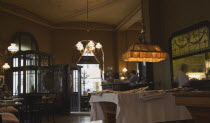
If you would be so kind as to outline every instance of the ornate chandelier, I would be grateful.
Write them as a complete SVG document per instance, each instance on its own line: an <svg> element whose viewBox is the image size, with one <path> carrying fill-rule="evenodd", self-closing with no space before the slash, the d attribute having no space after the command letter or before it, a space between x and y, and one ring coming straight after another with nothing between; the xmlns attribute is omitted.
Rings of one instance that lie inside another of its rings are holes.
<svg viewBox="0 0 210 123"><path fill-rule="evenodd" d="M102 72L102 79L104 79L104 53L101 43L93 41L94 40L84 40L80 41L75 45L78 53L79 50L80 54L79 54L75 52L74 56L73 54L73 58L75 62L75 63L80 64L99 64L100 68Z"/></svg>
<svg viewBox="0 0 210 123"><path fill-rule="evenodd" d="M96 48L98 50L102 49L102 45L100 43L92 41L93 40L82 40L84 41L80 41L76 44L77 50L79 50L82 54L84 52L88 53L92 53L95 52ZM85 44L85 48L84 46Z"/></svg>
<svg viewBox="0 0 210 123"><path fill-rule="evenodd" d="M157 45L152 44L145 41L145 37L144 22L142 17L141 22L141 31L140 35L139 42L137 42L130 46L128 50L122 55L122 59L127 62L159 62L168 58L168 54L166 52L162 51L160 47ZM143 17L143 10L142 8L142 14L141 14ZM143 6L142 2L141 5Z"/></svg>

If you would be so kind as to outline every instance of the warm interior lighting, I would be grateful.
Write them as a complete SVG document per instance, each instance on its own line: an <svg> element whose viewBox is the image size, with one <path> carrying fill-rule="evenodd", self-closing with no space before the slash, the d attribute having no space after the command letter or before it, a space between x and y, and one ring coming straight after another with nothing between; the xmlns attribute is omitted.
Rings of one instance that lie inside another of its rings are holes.
<svg viewBox="0 0 210 123"><path fill-rule="evenodd" d="M93 41L90 41L88 44L88 50L91 51L95 50L95 45Z"/></svg>
<svg viewBox="0 0 210 123"><path fill-rule="evenodd" d="M79 50L80 51L84 49L84 47L82 43L80 42L79 41L76 45L78 51Z"/></svg>
<svg viewBox="0 0 210 123"><path fill-rule="evenodd" d="M97 43L96 46L97 49L101 49L102 47L103 46L99 43Z"/></svg>
<svg viewBox="0 0 210 123"><path fill-rule="evenodd" d="M10 43L12 44L8 47L8 51L10 51L11 53L15 53L19 50L18 49L15 43Z"/></svg>
<svg viewBox="0 0 210 123"><path fill-rule="evenodd" d="M125 80L125 77L122 76L121 78L120 76L120 80Z"/></svg>
<svg viewBox="0 0 210 123"><path fill-rule="evenodd" d="M139 40L139 42L135 43L131 46L129 47L128 51L123 54L122 57L123 60L129 62L159 62L163 60L167 59L168 55L167 53L162 51L160 47L157 45L149 44L149 41L145 41L145 35L146 31L145 30L143 18L142 17L141 19L141 26L140 24L141 30ZM141 3L141 9L142 7L141 16L143 17L143 3ZM144 0L140 1L143 2L143 1Z"/></svg>
<svg viewBox="0 0 210 123"><path fill-rule="evenodd" d="M124 74L125 73L127 72L127 68L123 68L122 70Z"/></svg>
<svg viewBox="0 0 210 123"><path fill-rule="evenodd" d="M131 46L129 48L127 52L122 55L123 60L129 62L134 62L132 61L139 62L159 62L163 60L167 59L168 55L167 53L162 51L160 47L157 45L148 44L142 43L136 42L138 43L135 43Z"/></svg>
<svg viewBox="0 0 210 123"><path fill-rule="evenodd" d="M94 53L94 52L96 48L99 49L97 50L102 49L102 45L101 44L91 40L83 40L85 41L80 41L76 44L77 50L79 50L82 54L83 52L90 53ZM89 43L84 43L84 42L88 42Z"/></svg>
<svg viewBox="0 0 210 123"><path fill-rule="evenodd" d="M10 68L9 64L7 63L6 63L1 67L5 70L6 70Z"/></svg>
<svg viewBox="0 0 210 123"><path fill-rule="evenodd" d="M200 80L206 78L205 73L199 72L188 72L187 74L189 77L189 79L196 79Z"/></svg>

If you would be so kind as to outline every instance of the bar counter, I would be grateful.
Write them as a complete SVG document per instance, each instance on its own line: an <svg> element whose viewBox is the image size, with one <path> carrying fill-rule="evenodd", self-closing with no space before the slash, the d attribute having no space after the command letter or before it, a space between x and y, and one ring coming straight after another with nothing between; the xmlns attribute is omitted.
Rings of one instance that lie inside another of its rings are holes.
<svg viewBox="0 0 210 123"><path fill-rule="evenodd" d="M176 98L175 99L177 105L183 105L187 107L187 108L191 114L196 123L210 123L210 91L193 91L191 92L178 92L174 94Z"/></svg>

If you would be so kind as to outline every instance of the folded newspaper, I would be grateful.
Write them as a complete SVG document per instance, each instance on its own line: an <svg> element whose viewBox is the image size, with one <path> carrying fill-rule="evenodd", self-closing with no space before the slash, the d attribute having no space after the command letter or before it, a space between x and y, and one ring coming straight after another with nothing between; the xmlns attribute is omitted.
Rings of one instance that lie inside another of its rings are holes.
<svg viewBox="0 0 210 123"><path fill-rule="evenodd" d="M162 91L163 92L160 92L146 93L140 94L139 98L144 101L155 100L153 99L158 99L166 97L166 92Z"/></svg>

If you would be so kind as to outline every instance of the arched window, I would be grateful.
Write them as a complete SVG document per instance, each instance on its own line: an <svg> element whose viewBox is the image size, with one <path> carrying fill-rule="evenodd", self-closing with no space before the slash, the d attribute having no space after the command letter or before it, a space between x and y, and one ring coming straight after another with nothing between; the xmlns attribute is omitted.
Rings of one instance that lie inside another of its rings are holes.
<svg viewBox="0 0 210 123"><path fill-rule="evenodd" d="M31 34L27 32L17 32L14 36L12 42L16 44L19 50L18 52L12 55L11 71L13 75L12 82L13 80L13 85L12 87L13 91L13 95L17 95L22 93L41 92L42 92L41 85L42 87L40 76L41 67L45 67L53 65L52 64L52 56L49 54L44 53L37 51L39 50L37 42L34 36Z"/></svg>
<svg viewBox="0 0 210 123"><path fill-rule="evenodd" d="M37 42L35 38L31 33L27 32L17 32L14 36L12 42L13 44L14 42L17 46L19 50L20 51L33 50L37 51L39 50Z"/></svg>

